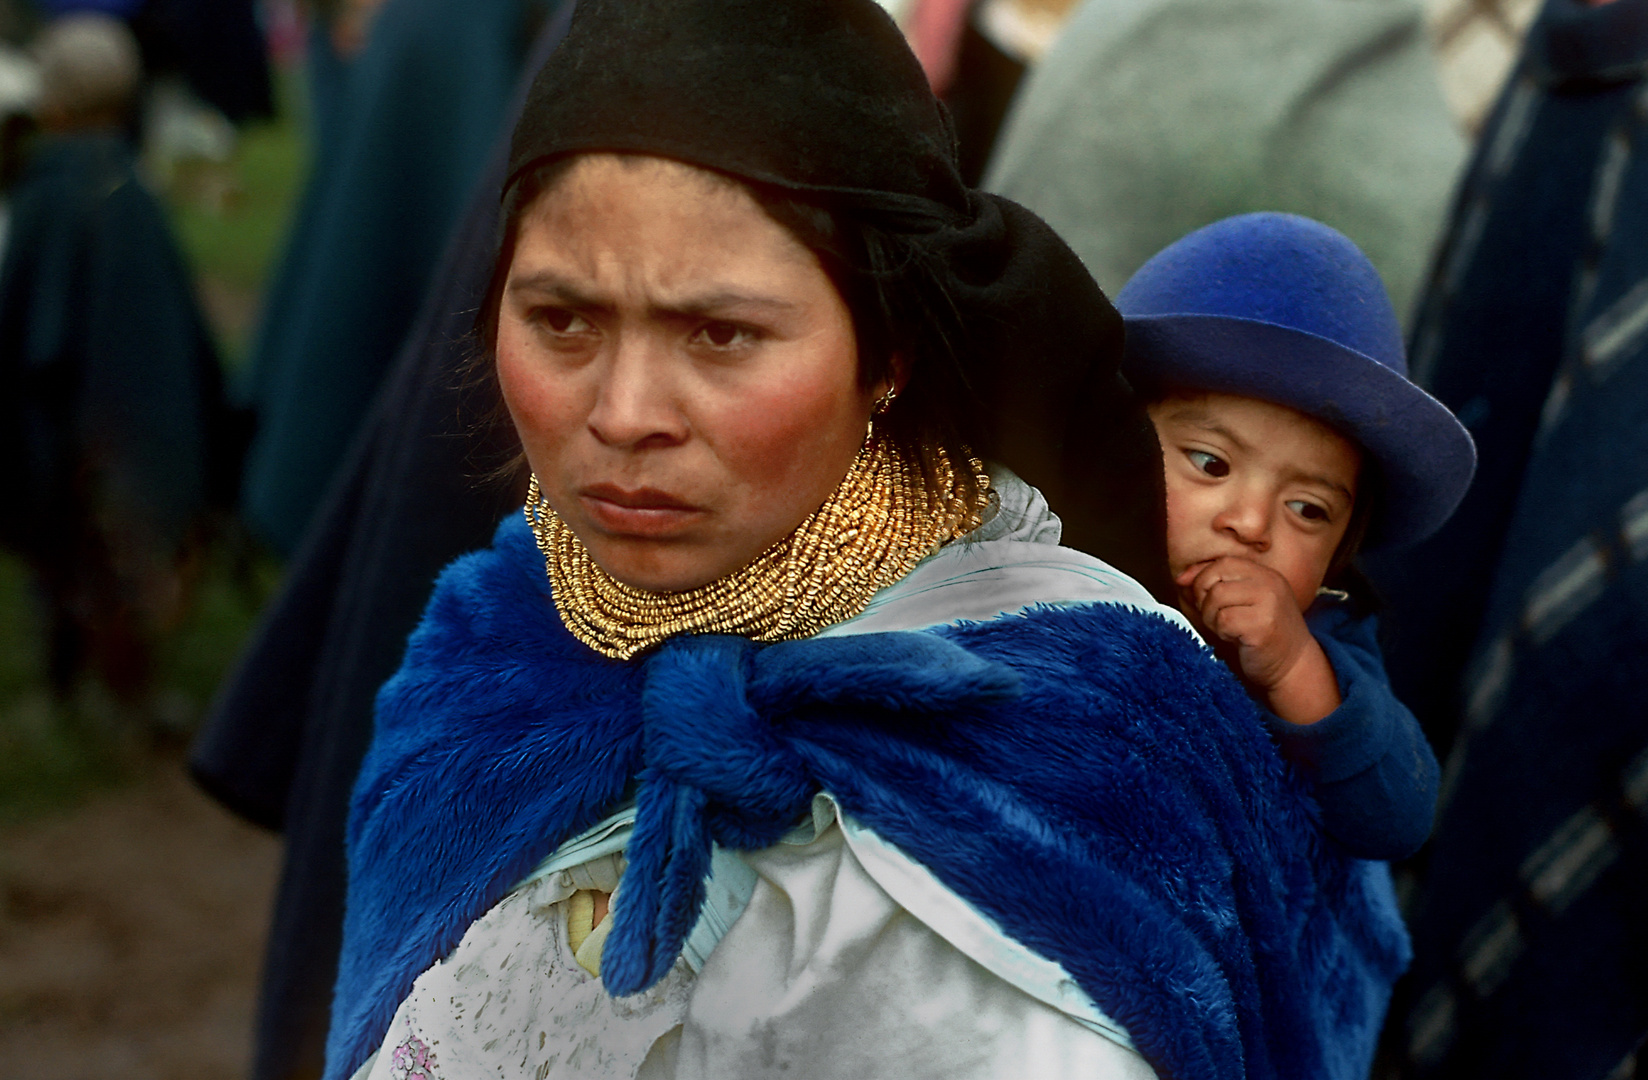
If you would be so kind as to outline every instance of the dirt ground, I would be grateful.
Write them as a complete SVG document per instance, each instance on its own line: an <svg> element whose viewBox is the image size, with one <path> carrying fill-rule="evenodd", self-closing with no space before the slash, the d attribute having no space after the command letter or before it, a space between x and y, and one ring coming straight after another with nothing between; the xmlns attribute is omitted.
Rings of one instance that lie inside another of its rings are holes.
<svg viewBox="0 0 1648 1080"><path fill-rule="evenodd" d="M175 756L156 760L140 779L104 792L73 810L0 829L0 1064L5 1075L40 1080L219 1080L239 1080L247 1071L256 982L280 848L277 838L234 819L192 786Z"/></svg>

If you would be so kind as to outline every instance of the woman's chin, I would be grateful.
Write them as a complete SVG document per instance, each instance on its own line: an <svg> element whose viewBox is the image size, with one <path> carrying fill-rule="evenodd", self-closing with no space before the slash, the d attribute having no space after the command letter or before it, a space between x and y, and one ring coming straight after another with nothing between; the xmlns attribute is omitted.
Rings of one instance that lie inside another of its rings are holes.
<svg viewBox="0 0 1648 1080"><path fill-rule="evenodd" d="M625 537L621 538L602 538L586 545L595 563L610 577L632 588L655 593L680 592L708 584L735 570L738 566L724 566L725 554L693 544L670 543L642 538Z"/></svg>

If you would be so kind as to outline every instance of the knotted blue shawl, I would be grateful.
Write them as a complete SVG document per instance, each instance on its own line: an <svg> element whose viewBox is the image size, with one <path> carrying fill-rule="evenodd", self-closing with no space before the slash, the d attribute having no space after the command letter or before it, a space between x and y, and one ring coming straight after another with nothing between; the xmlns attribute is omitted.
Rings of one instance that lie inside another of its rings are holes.
<svg viewBox="0 0 1648 1080"><path fill-rule="evenodd" d="M1314 803L1268 742L1250 699L1201 645L1164 618L1113 605L1050 609L960 626L759 646L734 637L679 638L629 663L603 658L569 636L554 611L541 558L524 523L511 516L489 549L460 559L444 573L400 670L379 694L376 736L357 783L348 836L351 879L326 1078L343 1080L376 1049L416 976L455 947L467 929L563 840L589 827L636 782L639 815L602 976L613 993L635 992L666 973L698 915L711 841L739 850L769 846L801 816L814 790L830 790L847 812L913 857L1020 942L1063 965L1165 1078L1365 1078L1391 984L1409 958L1384 866L1349 860L1323 840Z"/></svg>

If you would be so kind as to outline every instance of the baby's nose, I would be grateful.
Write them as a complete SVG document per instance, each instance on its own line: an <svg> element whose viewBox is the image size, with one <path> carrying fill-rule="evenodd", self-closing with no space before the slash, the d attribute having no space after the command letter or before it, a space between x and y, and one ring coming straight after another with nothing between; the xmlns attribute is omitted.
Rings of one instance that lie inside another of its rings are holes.
<svg viewBox="0 0 1648 1080"><path fill-rule="evenodd" d="M1269 547L1270 515L1262 504L1254 500L1236 500L1225 508L1216 518L1214 523L1215 529L1228 534L1244 545L1261 551Z"/></svg>

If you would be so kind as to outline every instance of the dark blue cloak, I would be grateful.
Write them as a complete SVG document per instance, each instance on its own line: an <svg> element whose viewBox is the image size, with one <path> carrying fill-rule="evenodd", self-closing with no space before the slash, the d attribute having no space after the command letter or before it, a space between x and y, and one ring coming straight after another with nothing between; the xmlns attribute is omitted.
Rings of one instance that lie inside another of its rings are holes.
<svg viewBox="0 0 1648 1080"><path fill-rule="evenodd" d="M1412 979L1393 1012L1392 1049L1404 1078L1599 1080L1643 1075L1648 1013L1648 714L1642 699L1648 651L1648 0L1548 0L1469 166L1412 349L1415 375L1473 431L1481 462L1473 488L1451 521L1420 548L1369 564L1390 602L1391 680L1446 757L1443 804L1412 908L1416 960Z"/></svg>
<svg viewBox="0 0 1648 1080"><path fill-rule="evenodd" d="M444 573L401 669L379 694L377 730L357 783L349 830L350 886L326 1077L343 1080L378 1046L410 984L546 854L597 820L639 778L639 812L623 904L603 958L603 979L617 992L645 986L666 971L697 914L710 840L735 848L765 847L794 822L819 787L1029 947L1059 962L1131 1036L1163 1077L1365 1078L1390 987L1408 956L1384 865L1351 861L1323 839L1315 803L1266 738L1253 705L1226 669L1189 635L1166 619L1111 605L1046 610L958 627L758 646L729 637L678 638L630 663L606 659L571 638L555 612L539 552L518 514L504 522L491 549L461 559ZM1011 883L1035 882L1032 897Z"/></svg>
<svg viewBox="0 0 1648 1080"><path fill-rule="evenodd" d="M367 415L371 402L414 321L448 239L509 118L516 77L532 40L528 0L396 0L379 11L362 54L341 67L317 34L317 83L327 91L329 106L315 117L315 162L279 272L269 294L252 362L251 400L260 424L247 464L245 510L248 520L283 554L292 553Z"/></svg>
<svg viewBox="0 0 1648 1080"><path fill-rule="evenodd" d="M94 512L109 514L166 547L178 544L207 505L228 503L238 459L233 422L224 404L215 349L196 303L193 281L172 237L164 211L137 178L132 151L114 132L45 137L10 197L11 227L0 269L0 450L0 536L30 556L60 557L72 517Z"/></svg>

